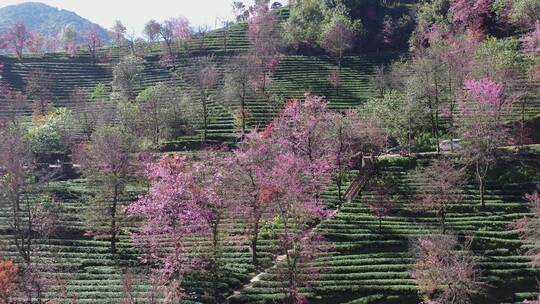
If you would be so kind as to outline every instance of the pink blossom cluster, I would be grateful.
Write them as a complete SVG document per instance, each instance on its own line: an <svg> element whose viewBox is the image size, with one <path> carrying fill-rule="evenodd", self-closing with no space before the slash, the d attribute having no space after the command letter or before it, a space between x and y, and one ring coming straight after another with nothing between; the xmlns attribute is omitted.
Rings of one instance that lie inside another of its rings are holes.
<svg viewBox="0 0 540 304"><path fill-rule="evenodd" d="M450 12L452 13L453 21L457 24L466 28L474 30L480 30L484 25L484 20L491 15L493 0L451 0L450 3Z"/></svg>
<svg viewBox="0 0 540 304"><path fill-rule="evenodd" d="M536 54L540 53L540 21L537 20L535 24L535 28L529 33L525 35L522 39L524 51L531 54Z"/></svg>
<svg viewBox="0 0 540 304"><path fill-rule="evenodd" d="M504 85L502 83L486 78L479 80L469 80L465 81L465 87L469 92L472 98L478 102L482 104L487 105L494 111L498 112L505 106L510 104L511 100L505 97L504 93L505 89Z"/></svg>

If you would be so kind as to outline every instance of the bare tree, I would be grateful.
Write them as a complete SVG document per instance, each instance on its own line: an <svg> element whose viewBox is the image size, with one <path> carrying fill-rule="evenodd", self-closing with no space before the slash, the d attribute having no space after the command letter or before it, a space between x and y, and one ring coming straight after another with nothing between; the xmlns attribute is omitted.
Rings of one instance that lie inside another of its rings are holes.
<svg viewBox="0 0 540 304"><path fill-rule="evenodd" d="M208 34L210 30L210 27L207 25L202 25L197 28L196 34L199 39L199 51L202 51L205 45L206 39Z"/></svg>
<svg viewBox="0 0 540 304"><path fill-rule="evenodd" d="M462 199L462 189L465 179L463 170L456 169L450 160L444 159L434 161L427 167L421 169L413 174L413 179L417 185L417 193L418 199L413 207L418 210L425 211L430 211L435 213L439 219L443 234L446 230L445 222L448 209L452 204L460 203Z"/></svg>
<svg viewBox="0 0 540 304"><path fill-rule="evenodd" d="M27 297L27 301L31 303L35 297L38 303L42 303L44 296L46 284L43 271L44 265L38 261L37 248L39 241L49 238L55 231L58 226L57 212L53 212L56 205L51 196L47 194L46 187L48 181L54 176L50 173L41 171L24 136L24 129L19 125L10 125L0 130L0 198L9 208L9 222L12 233L11 240L22 262L23 268L21 274L23 289Z"/></svg>
<svg viewBox="0 0 540 304"><path fill-rule="evenodd" d="M113 90L113 94L117 95L120 98L125 101L132 101L135 97L135 90L140 83L141 75L144 70L144 64L142 60L132 55L124 57L114 68L113 73L113 80L112 84Z"/></svg>
<svg viewBox="0 0 540 304"><path fill-rule="evenodd" d="M473 256L470 250L470 241L464 244L460 244L455 236L451 235L430 235L424 236L413 242L410 250L414 258L414 263L412 269L412 275L420 289L431 303L460 304L464 304L471 303L471 295L481 290L486 285L481 282L481 273L479 267L477 258Z"/></svg>
<svg viewBox="0 0 540 304"><path fill-rule="evenodd" d="M532 247L528 250L528 254L532 257L534 266L540 266L540 195L538 192L534 192L525 196L530 208L531 215L523 218L515 222L512 226L520 231L522 238L527 242L531 243Z"/></svg>
<svg viewBox="0 0 540 304"><path fill-rule="evenodd" d="M86 89L76 88L70 95L70 99L74 104L76 108L74 110L74 116L80 127L80 129L86 140L90 140L91 135L96 128L98 124L100 117L100 111L103 110L103 105L98 101L92 101L90 93Z"/></svg>
<svg viewBox="0 0 540 304"><path fill-rule="evenodd" d="M89 143L81 145L74 155L74 159L80 163L84 175L92 188L97 189L97 193L92 201L94 203L90 208L90 215L89 220L92 224L91 234L98 235L104 233L109 235L111 251L114 255L117 250L117 237L123 215L120 204L126 193L127 183L133 178L135 167L133 155L138 149L137 141L134 137L121 127L102 126L95 131ZM109 227L104 232L98 227Z"/></svg>
<svg viewBox="0 0 540 304"><path fill-rule="evenodd" d="M504 84L486 78L481 80L468 80L465 84L465 98L460 105L461 114L458 119L458 133L463 141L463 148L460 152L466 164L474 168L475 176L479 186L480 202L482 208L486 207L484 196L486 188L486 180L488 172L497 159L500 147L506 144L510 141L510 136L508 128L504 123L503 116L509 112L512 101L506 97Z"/></svg>
<svg viewBox="0 0 540 304"><path fill-rule="evenodd" d="M152 144L156 147L160 144L162 139L179 134L186 133L191 129L194 119L194 101L171 83L158 83L157 85L149 87L144 90L138 95L137 100L139 106L140 118L144 127L143 133L152 140Z"/></svg>
<svg viewBox="0 0 540 304"><path fill-rule="evenodd" d="M373 214L379 221L379 230L383 229L382 228L382 222L384 218L391 214L394 210L398 209L398 205L396 201L395 185L392 184L388 177L383 176L381 177L371 179L367 189L368 191L366 195L364 195L365 199L364 200L367 206Z"/></svg>
<svg viewBox="0 0 540 304"><path fill-rule="evenodd" d="M188 69L189 77L192 77L200 97L200 108L203 121L203 135L202 140L203 144L207 142L208 121L210 113L210 107L212 93L218 84L220 75L217 67L212 57L201 57L194 60Z"/></svg>
<svg viewBox="0 0 540 304"><path fill-rule="evenodd" d="M45 116L50 109L52 103L54 99L53 86L54 88L54 78L51 74L46 71L42 69L36 69L31 71L25 87L26 94L29 99L33 101L34 115L41 117Z"/></svg>
<svg viewBox="0 0 540 304"><path fill-rule="evenodd" d="M124 47L126 38L125 37L127 29L126 28L120 20L116 20L114 25L110 30L112 39L114 44L119 48Z"/></svg>
<svg viewBox="0 0 540 304"><path fill-rule="evenodd" d="M250 96L252 96L253 91L250 85L250 81L253 75L253 57L248 55L237 56L227 68L224 80L224 85L223 89L224 99L226 103L235 106L239 106L240 129L242 137L246 134L246 125L248 113L247 105L247 101Z"/></svg>
<svg viewBox="0 0 540 304"><path fill-rule="evenodd" d="M332 17L329 23L325 27L321 36L322 47L329 53L336 58L338 65L339 72L341 73L342 69L342 59L345 53L353 48L357 38L357 34L361 29L361 23L352 20L347 14L346 9L343 5L337 5L332 13Z"/></svg>

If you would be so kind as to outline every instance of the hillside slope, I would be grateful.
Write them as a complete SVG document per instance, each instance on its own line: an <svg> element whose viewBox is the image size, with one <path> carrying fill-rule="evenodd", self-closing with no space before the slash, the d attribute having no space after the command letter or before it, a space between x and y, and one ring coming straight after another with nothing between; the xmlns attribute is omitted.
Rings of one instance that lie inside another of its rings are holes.
<svg viewBox="0 0 540 304"><path fill-rule="evenodd" d="M73 26L77 33L83 33L93 26L97 26L101 37L104 42L110 40L107 30L92 22L70 11L53 7L42 3L30 2L20 4L7 6L0 8L0 33L4 31L14 24L21 22L28 26L29 30L47 37L53 36L59 34L68 25Z"/></svg>
<svg viewBox="0 0 540 304"><path fill-rule="evenodd" d="M335 244L335 249L316 261L316 265L322 268L320 276L311 289L303 291L310 295L309 303L324 304L330 303L339 304L381 303L412 304L420 302L417 286L410 273L412 261L408 248L411 239L439 230L436 215L429 213L419 214L413 211L414 197L411 193L416 182L410 177L415 168L426 166L432 159L391 158L381 161L379 175L392 179L399 189L399 209L381 221L373 215L366 203L382 200L370 186L355 200L344 205L336 216L321 223L316 229ZM475 296L472 303L520 303L535 296L536 287L534 277L540 275L540 270L531 268L530 258L524 254L529 245L519 240L517 232L508 225L528 213L522 196L540 182L540 160L538 154L532 154L509 161L500 161L498 170L505 172L500 178L489 185L486 208L482 210L479 203L479 194L472 181L464 188L464 204L451 206L448 218L448 228L459 236L472 238L472 250L479 257L483 280L486 284L486 292ZM250 288L243 291L243 303L278 303L283 294L275 271L264 276ZM534 176L524 176L522 172L537 172Z"/></svg>

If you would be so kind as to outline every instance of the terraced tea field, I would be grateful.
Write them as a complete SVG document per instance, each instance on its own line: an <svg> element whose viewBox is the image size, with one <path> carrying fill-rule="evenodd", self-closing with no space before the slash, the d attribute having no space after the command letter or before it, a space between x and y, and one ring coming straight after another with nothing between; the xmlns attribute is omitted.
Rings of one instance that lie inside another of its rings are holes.
<svg viewBox="0 0 540 304"><path fill-rule="evenodd" d="M408 246L412 238L434 231L440 231L436 217L430 214L417 214L410 209L415 200L410 194L415 182L409 178L415 166L423 166L429 159L412 160L381 161L379 174L389 175L399 188L400 209L383 220L380 226L379 221L367 207L366 202L378 199L377 194L368 188L355 200L344 205L336 216L321 223L317 228L329 240L335 242L335 250L319 258L316 263L322 270L312 289L304 291L310 296L309 303L338 303L349 304L372 303L419 303L418 289L410 274L412 258L408 252ZM540 269L531 269L530 258L523 254L528 245L518 240L518 233L507 225L528 213L524 205L523 194L539 181L540 158L536 154L527 162L530 170L537 170L535 181L504 184L490 183L485 210L480 210L478 188L471 182L464 189L464 203L451 207L447 222L448 228L459 236L473 238L472 248L479 257L487 292L476 296L473 303L522 303L524 299L534 298L536 284L534 278L540 276ZM277 280L275 271L271 271L243 293L245 303L278 303L282 297L281 283Z"/></svg>
<svg viewBox="0 0 540 304"><path fill-rule="evenodd" d="M331 108L343 110L356 106L367 100L372 95L369 86L369 78L375 65L387 63L396 56L394 54L346 57L343 64L343 86L338 97L329 85L327 79L331 69L336 67L334 62L328 57L286 56L275 73L273 83L266 94L251 95L247 102L249 117L248 125L254 127L263 127L278 112L267 96L273 96L282 100L302 97L306 91L329 97ZM3 77L12 87L21 89L28 79L30 72L37 69L43 70L52 75L54 82L55 105L71 107L76 111L74 103L69 97L75 89L92 89L99 84L103 84L111 92L111 87L113 63L95 65L78 61L74 59L62 59L46 60L28 59L21 63L11 60L5 62ZM170 71L160 66L154 61L146 61L145 69L136 90L138 92L150 86L163 82L171 83L180 88L197 100L200 97L187 70L192 58L186 58L175 71ZM209 139L220 142L235 141L238 135L233 113L236 107L234 104L226 104L220 99L218 90L214 92L210 108L209 127ZM184 149L186 142L199 140L199 135L189 138L182 138L165 145L166 150ZM218 64L230 61L231 57L214 55L214 59ZM29 102L24 109L25 114L31 113L31 105ZM0 110L5 109L3 101L0 105ZM222 67L221 72L225 72Z"/></svg>
<svg viewBox="0 0 540 304"><path fill-rule="evenodd" d="M86 234L91 224L86 219L88 209L93 207L88 204L87 197L92 192L86 188L85 180L71 180L52 184L52 189L60 204L60 219L57 232L49 239L42 241L37 240L34 246L34 261L47 264L48 278L47 289L51 298L58 298L58 291L64 286L69 297L76 296L78 303L93 303L108 304L119 303L125 298L122 279L125 272L129 271L133 277L133 294L143 303L149 300L152 284L138 260L140 253L135 248L128 233L137 222L125 222L117 243L118 251L116 255L110 254L110 242L91 237ZM238 241L232 240L224 242L222 275L220 281L220 290L225 296L240 288L257 272L251 263L251 256L248 250L247 239ZM271 266L276 253L275 233L279 233L279 226L264 225L258 243L258 255L261 265L266 267ZM17 250L11 241L8 210L6 205L0 208L0 229L3 242L0 243L0 257L17 259ZM204 278L191 277L185 285L189 295L191 293L202 294L211 284ZM236 218L236 222L226 221L223 225L231 235L243 233L245 225ZM133 201L143 189L139 187L131 187L128 196L124 198L123 206ZM324 196L330 206L336 199L336 188L332 186ZM203 251L208 240L194 239L192 245Z"/></svg>
<svg viewBox="0 0 540 304"><path fill-rule="evenodd" d="M415 181L410 177L414 169L427 165L431 158L410 158L381 158L378 175L390 177L396 184L400 208L380 222L367 207L367 203L382 200L369 185L358 198L344 204L334 216L318 224L315 229L336 245L334 249L320 256L314 263L323 270L311 288L303 290L313 304L342 304L381 303L414 304L420 301L417 287L410 274L412 260L408 247L412 238L438 230L437 219L433 214L413 212ZM522 196L540 183L540 150L519 157L503 170L499 169L488 188L486 208L480 208L477 186L471 177L464 191L465 203L451 207L447 222L448 228L461 238L472 237L472 248L479 257L486 288L486 293L475 295L474 304L519 303L535 295L535 278L540 276L540 269L533 269L525 252L529 245L519 240L518 233L508 225L528 213ZM80 179L52 183L53 192L60 203L60 225L53 238L35 243L35 260L46 265L48 297L56 298L65 285L64 302L70 302L69 298L76 297L78 303L115 304L124 300L123 273L133 273L133 297L146 304L154 288L129 235L137 223L128 221L121 231L117 255L110 254L109 242L87 235L90 225L87 220L88 196L92 190ZM338 93L329 85L328 76L337 66L335 60L327 56L299 56L290 51L282 56L266 92L253 94L247 99L248 127L262 129L278 112L284 100L303 97L305 92L327 97L331 110L343 111L357 107L375 95L369 83L375 67L389 64L404 54L387 51L344 57L342 64L342 86ZM112 71L124 52L116 48L104 48L99 51L100 62L92 64L88 52L82 51L74 58L65 54L29 55L20 62L12 57L0 56L0 62L3 66L1 79L14 89L23 89L32 71L43 70L50 74L54 83L54 106L80 110L70 96L77 89L93 90L97 85L104 85L108 94L112 91ZM198 37L181 47L174 69L159 65L160 45L149 44L140 81L136 86L136 93L161 82L173 85L196 100L201 100L189 67L198 57L212 56L221 76L225 75L227 63L250 48L246 33L247 23L241 22L227 29L219 29ZM247 288L242 287L261 271L252 265L246 240L226 239L223 250L223 265L219 280L220 293L225 297L237 292L231 304L258 304L281 303L283 287L272 265L277 254L274 229L279 230L279 226L267 222L258 243L259 257L265 267L271 267L260 275L260 279ZM220 84L211 93L208 139L210 143L237 143L239 135L235 114L239 107L238 103L228 104L223 101ZM540 117L539 83L531 84L524 79L519 82L528 93L523 96L527 102L523 107L516 103L508 120L515 121L523 115L527 119ZM10 241L9 208L0 202L0 257L16 259L16 249ZM210 285L208 278L191 272L186 281L186 304L206 296ZM195 134L172 139L163 144L161 151L189 151L199 147L202 131L198 125ZM223 224L232 235L239 235L246 231L242 221L227 220ZM128 195L122 203L125 207L147 188L132 184ZM329 209L336 207L336 186L332 185L324 197ZM193 239L189 245L204 250L208 240ZM20 113L30 118L31 104L29 100ZM7 111L5 100L0 95L0 116ZM289 10L283 9L279 18L286 19ZM356 172L350 171L351 179Z"/></svg>

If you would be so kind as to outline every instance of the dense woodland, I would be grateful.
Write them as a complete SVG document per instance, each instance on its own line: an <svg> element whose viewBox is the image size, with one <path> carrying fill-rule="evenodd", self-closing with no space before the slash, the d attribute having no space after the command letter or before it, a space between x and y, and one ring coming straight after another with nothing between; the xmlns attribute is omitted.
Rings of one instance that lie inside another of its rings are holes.
<svg viewBox="0 0 540 304"><path fill-rule="evenodd" d="M540 303L540 2L536 0L355 0L291 0L288 6L259 0L251 7L234 2L235 20L225 20L219 29L193 27L184 16L146 23L144 38L131 36L120 20L110 31L113 44L104 44L96 27L81 34L68 26L57 36L45 37L32 33L21 22L0 35L0 49L10 54L0 58L0 303L317 303L355 304L366 303Z"/></svg>

